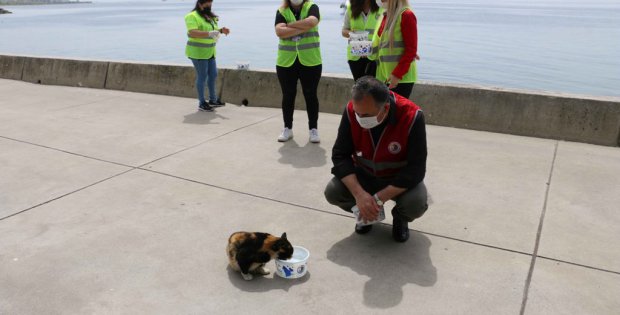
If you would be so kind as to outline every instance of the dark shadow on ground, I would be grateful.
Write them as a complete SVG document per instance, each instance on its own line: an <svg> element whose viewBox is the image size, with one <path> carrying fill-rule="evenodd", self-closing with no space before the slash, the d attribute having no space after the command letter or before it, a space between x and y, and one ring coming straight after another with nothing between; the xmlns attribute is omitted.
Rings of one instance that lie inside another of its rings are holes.
<svg viewBox="0 0 620 315"><path fill-rule="evenodd" d="M212 124L212 120L216 118L218 118L223 120L227 120L230 119L217 113L216 111L212 112L207 112L197 111L190 114L184 116L184 118L183 123L190 124ZM213 124L217 124L217 121L216 123Z"/></svg>
<svg viewBox="0 0 620 315"><path fill-rule="evenodd" d="M326 164L327 159L326 156L326 151L321 146L321 144L310 143L309 141L301 148L294 138L293 138L282 145L278 151L283 156L277 161L282 164L289 164L296 168L305 168L320 167Z"/></svg>
<svg viewBox="0 0 620 315"><path fill-rule="evenodd" d="M295 279L285 279L274 274L275 270L270 270L273 272L268 276L254 275L254 279L248 281L243 279L241 274L239 272L235 271L229 266L227 266L227 270L230 282L239 289L246 292L265 292L273 290L281 290L288 291L293 286L302 284L308 281L311 276L309 271L303 277ZM275 269L275 265L268 268L271 269Z"/></svg>
<svg viewBox="0 0 620 315"><path fill-rule="evenodd" d="M407 243L397 243L391 239L391 226L385 225L376 225L370 233L365 235L360 235L353 233L348 237L334 244L327 252L327 258L336 264L347 267L359 274L370 278L363 289L364 304L369 307L385 309L399 305L403 298L403 286L410 283L425 287L433 286L437 280L437 269L433 266L429 253L431 242L426 235L412 231L410 238Z"/></svg>

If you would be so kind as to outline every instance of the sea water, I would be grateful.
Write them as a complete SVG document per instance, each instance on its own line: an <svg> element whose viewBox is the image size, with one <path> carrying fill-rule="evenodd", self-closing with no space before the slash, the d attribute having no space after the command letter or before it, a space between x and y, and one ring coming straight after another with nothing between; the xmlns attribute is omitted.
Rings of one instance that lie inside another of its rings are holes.
<svg viewBox="0 0 620 315"><path fill-rule="evenodd" d="M417 17L420 60L417 64L420 81L475 84L489 86L620 97L620 1L613 0L409 0ZM192 65L184 54L187 37L183 18L194 6L195 0L92 0L91 4L77 4L34 6L2 6L14 13L0 15L0 54L16 54L104 60L121 60ZM213 11L220 16L220 26L231 28L230 36L221 36L217 45L217 66L235 67L237 61L247 61L252 69L275 69L278 41L274 31L275 14L281 0L254 0L224 1L214 0ZM321 21L319 25L324 74L335 73L350 75L346 57L347 40L341 36L343 18L340 0L315 0L320 9Z"/></svg>

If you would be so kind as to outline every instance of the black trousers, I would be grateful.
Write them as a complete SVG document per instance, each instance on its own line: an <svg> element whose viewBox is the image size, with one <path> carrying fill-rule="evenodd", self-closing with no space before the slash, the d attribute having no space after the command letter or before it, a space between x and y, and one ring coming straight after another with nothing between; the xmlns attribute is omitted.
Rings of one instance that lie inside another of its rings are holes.
<svg viewBox="0 0 620 315"><path fill-rule="evenodd" d="M408 99L409 99L413 89L414 85L414 83L400 83L393 89L390 90L397 94L398 94Z"/></svg>
<svg viewBox="0 0 620 315"><path fill-rule="evenodd" d="M361 77L366 75L370 75L374 77L376 73L376 63L366 58L361 58L355 61L349 60L348 63L355 82Z"/></svg>
<svg viewBox="0 0 620 315"><path fill-rule="evenodd" d="M284 67L276 66L277 74L282 92L282 107L284 127L292 129L293 123L293 115L295 107L295 101L297 90L297 81L300 80L306 105L309 124L309 129L317 128L318 121L319 105L317 94L317 90L322 72L322 65L312 66L303 66L297 58L295 62L291 67Z"/></svg>

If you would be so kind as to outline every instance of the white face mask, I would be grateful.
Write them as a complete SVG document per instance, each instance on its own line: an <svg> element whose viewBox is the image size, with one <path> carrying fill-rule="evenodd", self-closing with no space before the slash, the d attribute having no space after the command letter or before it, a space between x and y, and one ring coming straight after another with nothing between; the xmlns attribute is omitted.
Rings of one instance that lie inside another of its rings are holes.
<svg viewBox="0 0 620 315"><path fill-rule="evenodd" d="M300 5L303 3L303 0L290 0L291 4L295 6L299 6Z"/></svg>
<svg viewBox="0 0 620 315"><path fill-rule="evenodd" d="M375 127L382 123L378 121L378 116L381 111L375 116L365 117L361 117L356 113L355 112L356 119L362 128L366 129L370 129Z"/></svg>
<svg viewBox="0 0 620 315"><path fill-rule="evenodd" d="M380 0L376 0L376 5L377 3L378 7L382 8L387 9L388 5L388 1L384 2L383 2Z"/></svg>

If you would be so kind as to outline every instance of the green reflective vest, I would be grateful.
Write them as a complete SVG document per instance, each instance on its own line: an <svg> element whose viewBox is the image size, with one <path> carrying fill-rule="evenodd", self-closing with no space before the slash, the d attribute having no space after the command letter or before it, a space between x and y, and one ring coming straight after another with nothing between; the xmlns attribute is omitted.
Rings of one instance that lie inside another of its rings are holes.
<svg viewBox="0 0 620 315"><path fill-rule="evenodd" d="M320 49L320 40L317 25L304 33L292 38L280 39L278 49L277 65L283 67L290 67L295 62L296 58L299 58L300 63L305 66L314 66L322 64ZM290 8L281 9L280 7L279 11L288 23L296 22L296 18ZM303 3L300 16L300 21L308 17L308 13L310 8L313 4L310 0Z"/></svg>
<svg viewBox="0 0 620 315"><path fill-rule="evenodd" d="M410 8L404 8L401 12L395 24L393 46L390 50L389 35L385 28L381 36L375 36L373 40L373 55L377 63L376 78L382 82L386 82L398 64L405 49L401 28L401 23L402 13ZM410 65L409 71L404 75L400 81L402 83L415 83L417 80L417 72L415 58ZM376 33L382 22L378 21Z"/></svg>
<svg viewBox="0 0 620 315"><path fill-rule="evenodd" d="M193 38L189 37L186 46L186 56L193 59L209 59L215 56L216 52L215 48L216 42L214 38ZM210 22L206 21L198 12L192 11L185 16L185 21L188 32L193 29L201 31L209 31L218 30L217 20L215 18Z"/></svg>
<svg viewBox="0 0 620 315"><path fill-rule="evenodd" d="M351 10L349 4L347 7L346 13L349 17L350 23L350 31L368 31L369 35L369 40L372 41L375 30L377 23L381 18L383 13L383 9L381 8L376 12L370 12L365 23L361 13L357 18L353 18ZM351 54L351 47L349 44L347 47L347 54L348 60L352 60L355 61L360 59L360 56L355 56ZM374 60L372 55L369 55L367 59Z"/></svg>

